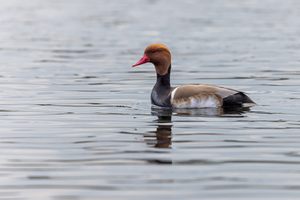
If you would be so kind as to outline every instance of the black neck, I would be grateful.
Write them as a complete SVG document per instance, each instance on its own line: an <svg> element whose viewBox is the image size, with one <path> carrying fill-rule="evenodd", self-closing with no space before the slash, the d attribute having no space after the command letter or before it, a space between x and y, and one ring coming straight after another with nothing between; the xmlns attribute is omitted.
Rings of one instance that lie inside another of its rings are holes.
<svg viewBox="0 0 300 200"><path fill-rule="evenodd" d="M170 80L170 76L171 66L170 64L167 74L163 75L161 75L157 74L157 80L152 90L151 97L152 104L163 107L171 107L170 98L171 91Z"/></svg>
<svg viewBox="0 0 300 200"><path fill-rule="evenodd" d="M162 87L169 87L169 88L171 87L170 82L171 64L168 69L168 70L167 74L163 75L161 75L157 73L157 78L156 85L158 85Z"/></svg>

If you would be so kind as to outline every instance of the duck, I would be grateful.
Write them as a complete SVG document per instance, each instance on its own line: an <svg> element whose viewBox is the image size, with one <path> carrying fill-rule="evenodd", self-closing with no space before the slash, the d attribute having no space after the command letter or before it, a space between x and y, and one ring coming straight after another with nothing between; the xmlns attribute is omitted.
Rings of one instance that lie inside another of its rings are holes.
<svg viewBox="0 0 300 200"><path fill-rule="evenodd" d="M164 44L156 43L158 44L151 44L145 48L143 56L131 67L136 67L147 63L151 63L154 65L156 73L156 82L151 93L151 104L158 107L169 108L190 109L205 108L248 108L254 106L255 102L243 92L237 90L215 85L205 84L191 84L172 87L170 82L171 66L171 53L168 47Z"/></svg>

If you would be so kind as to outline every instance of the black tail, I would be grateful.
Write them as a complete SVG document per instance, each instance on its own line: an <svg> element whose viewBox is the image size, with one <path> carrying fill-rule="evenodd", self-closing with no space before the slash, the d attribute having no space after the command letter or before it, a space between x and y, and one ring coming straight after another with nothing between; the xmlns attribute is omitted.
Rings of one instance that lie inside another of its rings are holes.
<svg viewBox="0 0 300 200"><path fill-rule="evenodd" d="M255 104L255 102L251 100L248 96L241 92L239 92L235 94L227 97L223 99L223 106L224 108L237 107L243 107L243 104L247 103L251 104Z"/></svg>

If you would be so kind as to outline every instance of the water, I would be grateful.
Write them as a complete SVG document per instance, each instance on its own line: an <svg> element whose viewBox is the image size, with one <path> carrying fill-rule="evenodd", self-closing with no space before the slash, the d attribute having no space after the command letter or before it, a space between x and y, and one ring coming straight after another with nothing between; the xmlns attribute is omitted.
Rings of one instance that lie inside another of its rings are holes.
<svg viewBox="0 0 300 200"><path fill-rule="evenodd" d="M300 67L300 4L298 0L202 1L193 0L179 1L130 0L126 1L78 0L29 1L12 0L1 1L0 16L1 27L0 36L0 120L1 124L0 133L0 199L37 199L63 200L68 199L154 199L300 199L300 134L300 106ZM217 84L245 91L258 105L249 111L229 113L207 110L173 112L173 116L158 109L151 109L150 94L155 78L153 66L147 65L132 69L131 65L139 59L147 45L154 42L164 42L171 48L173 56L172 84L177 85L191 83L206 83Z"/></svg>

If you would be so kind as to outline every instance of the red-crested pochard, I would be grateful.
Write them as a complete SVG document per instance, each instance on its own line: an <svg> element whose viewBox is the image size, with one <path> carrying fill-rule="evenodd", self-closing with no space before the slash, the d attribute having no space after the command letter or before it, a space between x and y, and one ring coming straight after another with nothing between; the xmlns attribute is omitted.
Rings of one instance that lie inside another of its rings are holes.
<svg viewBox="0 0 300 200"><path fill-rule="evenodd" d="M171 54L169 50L166 45L160 44L151 44L145 49L143 57L135 64L132 66L135 67L149 62L154 64L157 75L157 79L156 83L153 88L151 95L151 100L152 104L160 107L179 108L204 108L215 107L213 108L222 107L226 108L243 107L250 107L256 104L249 98L249 97L242 92L235 90L218 86L202 84L196 84L184 85L176 87L171 87L170 83L171 61Z"/></svg>

